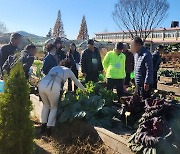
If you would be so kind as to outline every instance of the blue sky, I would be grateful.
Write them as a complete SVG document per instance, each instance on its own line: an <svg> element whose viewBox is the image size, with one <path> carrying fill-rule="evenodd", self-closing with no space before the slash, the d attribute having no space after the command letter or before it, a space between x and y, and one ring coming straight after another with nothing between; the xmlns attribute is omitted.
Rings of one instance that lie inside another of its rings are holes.
<svg viewBox="0 0 180 154"><path fill-rule="evenodd" d="M93 37L95 32L104 32L106 29L110 32L114 31L118 31L118 28L114 22L112 18L112 12L114 8L114 4L119 0L0 0L0 21L5 23L9 31L12 32L22 30L41 36L45 36L50 28L53 28L57 15L58 10L60 9L62 14L62 18L64 25L65 32L68 38L73 39L77 37L79 30L83 14L85 15L87 21L90 37ZM180 20L180 0L168 0L170 4L169 14L167 19L160 27L169 27L172 20Z"/></svg>

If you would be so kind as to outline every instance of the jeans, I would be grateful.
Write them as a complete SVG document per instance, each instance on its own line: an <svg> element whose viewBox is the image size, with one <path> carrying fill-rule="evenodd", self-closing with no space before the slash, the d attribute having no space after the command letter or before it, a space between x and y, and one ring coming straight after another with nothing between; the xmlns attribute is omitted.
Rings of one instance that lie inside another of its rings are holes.
<svg viewBox="0 0 180 154"><path fill-rule="evenodd" d="M70 79L68 79L68 91L72 91L72 80ZM75 75L78 80L78 70L72 70L72 71ZM74 83L74 90L75 92L78 88Z"/></svg>
<svg viewBox="0 0 180 154"><path fill-rule="evenodd" d="M152 87L152 85L148 86L150 87L149 91L145 91L143 86L137 85L136 84L136 88L135 93L138 94L138 95L143 97L143 99L146 99L151 97Z"/></svg>
<svg viewBox="0 0 180 154"><path fill-rule="evenodd" d="M113 90L114 88L115 87L116 87L117 93L117 94L120 100L120 96L121 98L124 94L124 86L123 88L124 84L124 79L114 79L108 78L107 81L107 89L109 90Z"/></svg>
<svg viewBox="0 0 180 154"><path fill-rule="evenodd" d="M56 122L57 111L58 107L59 100L61 87L60 86L60 85L55 82L51 91L51 86L49 86L47 87L49 80L42 80L39 85L39 93L43 103L43 107L41 115L41 122L44 123L42 124L47 123L47 126L52 127L54 127Z"/></svg>
<svg viewBox="0 0 180 154"><path fill-rule="evenodd" d="M90 73L87 73L86 80L85 78L86 82L86 83L90 81L92 81L96 83L97 81L98 83L99 72L98 71L94 71Z"/></svg>

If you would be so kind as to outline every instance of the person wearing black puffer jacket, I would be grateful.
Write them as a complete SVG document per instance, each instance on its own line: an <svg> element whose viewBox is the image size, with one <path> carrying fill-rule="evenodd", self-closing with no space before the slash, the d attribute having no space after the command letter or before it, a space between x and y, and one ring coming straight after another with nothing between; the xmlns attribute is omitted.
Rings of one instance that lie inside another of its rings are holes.
<svg viewBox="0 0 180 154"><path fill-rule="evenodd" d="M68 54L67 53L67 58L69 62L70 67L69 65L69 67L75 75L76 77L77 78L78 78L78 74L80 59L80 53L76 50L76 46L75 43L71 43L70 46L70 50ZM72 80L70 79L68 79L68 91L72 91ZM77 89L77 87L74 83L74 91L78 90Z"/></svg>
<svg viewBox="0 0 180 154"><path fill-rule="evenodd" d="M90 81L97 82L98 82L99 73L102 71L103 71L103 69L100 53L98 49L94 45L94 40L90 39L89 41L88 39L88 49L87 49L83 52L81 61L82 71L83 74L86 78L86 82Z"/></svg>

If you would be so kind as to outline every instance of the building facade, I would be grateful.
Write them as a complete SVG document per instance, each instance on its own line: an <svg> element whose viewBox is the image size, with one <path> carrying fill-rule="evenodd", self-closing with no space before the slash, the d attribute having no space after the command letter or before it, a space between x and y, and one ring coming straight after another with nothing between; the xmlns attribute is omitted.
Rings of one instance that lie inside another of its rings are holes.
<svg viewBox="0 0 180 154"><path fill-rule="evenodd" d="M180 43L180 27L176 27L174 28L167 28L157 29L151 32L150 33L150 34L146 40L146 42L144 43L152 45L154 44L157 45L162 44L166 45L169 44L173 44ZM95 33L95 39L98 41L111 42L115 43L118 42L123 42L130 43L131 39L130 34L127 32L116 32L112 33L106 32L108 33ZM145 34L142 34L142 36L143 38ZM137 35L140 36L140 34Z"/></svg>

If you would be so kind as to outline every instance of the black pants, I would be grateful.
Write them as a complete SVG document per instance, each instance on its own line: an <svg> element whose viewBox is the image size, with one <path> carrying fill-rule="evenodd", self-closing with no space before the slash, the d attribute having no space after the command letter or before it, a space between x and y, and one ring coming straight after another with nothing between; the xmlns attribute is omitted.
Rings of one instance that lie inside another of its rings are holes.
<svg viewBox="0 0 180 154"><path fill-rule="evenodd" d="M152 87L152 85L150 85L150 87L149 91L145 91L143 86L137 85L136 86L136 90L135 91L137 95L138 93L138 95L143 97L143 99L146 99L151 97Z"/></svg>
<svg viewBox="0 0 180 154"><path fill-rule="evenodd" d="M70 79L68 79L68 91L72 91L72 80ZM78 80L78 70L72 70L72 71L75 75ZM74 91L76 91L78 87L74 84Z"/></svg>
<svg viewBox="0 0 180 154"><path fill-rule="evenodd" d="M86 80L86 83L90 81L97 82L98 82L98 79L99 75L98 71L93 71L95 72L88 73L85 80Z"/></svg>
<svg viewBox="0 0 180 154"><path fill-rule="evenodd" d="M113 90L114 88L115 87L116 87L117 93L117 94L120 100L120 96L121 98L124 94L124 89L123 84L124 86L124 80L122 79L112 79L108 78L107 81L107 89L109 90Z"/></svg>
<svg viewBox="0 0 180 154"><path fill-rule="evenodd" d="M157 72L153 72L153 82L154 80L153 88L156 89L157 89L157 85L158 81L157 76Z"/></svg>
<svg viewBox="0 0 180 154"><path fill-rule="evenodd" d="M130 85L130 79L131 81L130 74L131 73L126 73L125 84L126 85L128 85L126 86Z"/></svg>

